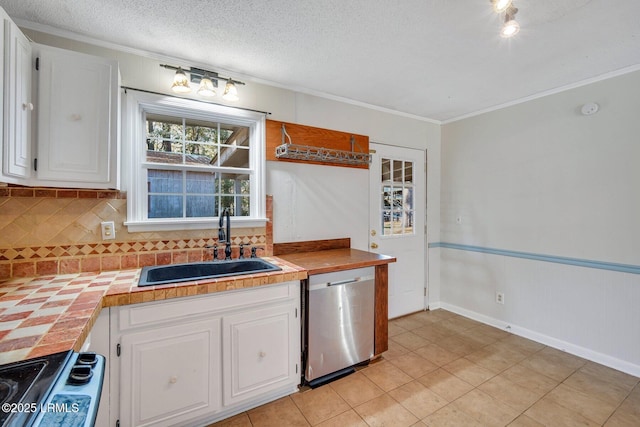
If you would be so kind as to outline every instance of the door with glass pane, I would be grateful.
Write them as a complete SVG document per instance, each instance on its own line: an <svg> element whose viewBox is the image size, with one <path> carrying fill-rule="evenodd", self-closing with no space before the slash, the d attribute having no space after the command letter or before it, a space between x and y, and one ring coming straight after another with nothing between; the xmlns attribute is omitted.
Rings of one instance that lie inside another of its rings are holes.
<svg viewBox="0 0 640 427"><path fill-rule="evenodd" d="M370 143L370 149L375 150L370 169L370 251L397 257L397 262L389 265L389 317L391 318L425 309L425 274L426 268L425 233L425 151Z"/></svg>

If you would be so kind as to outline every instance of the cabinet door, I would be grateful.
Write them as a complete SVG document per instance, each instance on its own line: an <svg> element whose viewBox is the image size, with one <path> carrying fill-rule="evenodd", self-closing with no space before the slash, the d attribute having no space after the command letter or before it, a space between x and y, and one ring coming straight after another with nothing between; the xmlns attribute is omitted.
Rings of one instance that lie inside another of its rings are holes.
<svg viewBox="0 0 640 427"><path fill-rule="evenodd" d="M256 310L252 310L224 317L223 322L224 378L223 397L224 405L228 406L259 395L287 384L299 384L297 372L299 361L299 323L296 316L297 308L291 304Z"/></svg>
<svg viewBox="0 0 640 427"><path fill-rule="evenodd" d="M215 318L147 330L142 332L123 335L120 340L122 347L120 373L121 388L120 397L120 423L121 427L134 426L170 426L206 414L215 412L220 406L220 319Z"/></svg>
<svg viewBox="0 0 640 427"><path fill-rule="evenodd" d="M38 76L38 99L37 180L57 181L51 184L62 186L100 188L117 188L117 161L119 92L117 61L45 46L37 46L39 67Z"/></svg>
<svg viewBox="0 0 640 427"><path fill-rule="evenodd" d="M3 159L2 172L7 181L20 183L22 179L29 178L31 169L31 152L30 148L31 138L31 114L33 107L31 96L31 46L28 40L10 19L6 18L3 20L4 34L4 115L3 144Z"/></svg>

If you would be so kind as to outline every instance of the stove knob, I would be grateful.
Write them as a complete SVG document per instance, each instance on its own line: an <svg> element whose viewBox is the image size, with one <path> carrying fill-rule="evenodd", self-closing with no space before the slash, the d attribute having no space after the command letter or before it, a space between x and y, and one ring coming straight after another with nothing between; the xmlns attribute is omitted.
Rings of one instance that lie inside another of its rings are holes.
<svg viewBox="0 0 640 427"><path fill-rule="evenodd" d="M95 352L82 352L84 353L79 353L76 362L76 364L80 365L84 365L95 366L97 362L97 356Z"/></svg>
<svg viewBox="0 0 640 427"><path fill-rule="evenodd" d="M93 374L91 366L83 365L74 365L71 370L67 383L73 385L80 385L87 384L91 379Z"/></svg>

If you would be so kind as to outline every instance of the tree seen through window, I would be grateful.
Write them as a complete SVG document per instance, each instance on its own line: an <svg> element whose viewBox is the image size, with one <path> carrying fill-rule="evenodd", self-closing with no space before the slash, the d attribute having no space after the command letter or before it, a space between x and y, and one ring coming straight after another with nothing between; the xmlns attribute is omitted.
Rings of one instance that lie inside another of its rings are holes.
<svg viewBox="0 0 640 427"><path fill-rule="evenodd" d="M146 123L146 162L151 163L147 171L148 183L148 218L172 218L213 217L218 216L223 209L228 208L233 216L250 216L249 136L249 128L180 118L157 116L148 116Z"/></svg>

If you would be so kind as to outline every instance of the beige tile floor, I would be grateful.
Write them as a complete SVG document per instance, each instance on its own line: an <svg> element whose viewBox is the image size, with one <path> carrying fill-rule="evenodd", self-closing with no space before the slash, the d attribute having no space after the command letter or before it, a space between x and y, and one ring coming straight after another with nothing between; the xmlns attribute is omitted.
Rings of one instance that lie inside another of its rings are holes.
<svg viewBox="0 0 640 427"><path fill-rule="evenodd" d="M443 310L434 310L391 320L389 350L377 361L349 376L315 389L302 391L220 422L216 426L394 426L600 426L640 426L640 379Z"/></svg>

